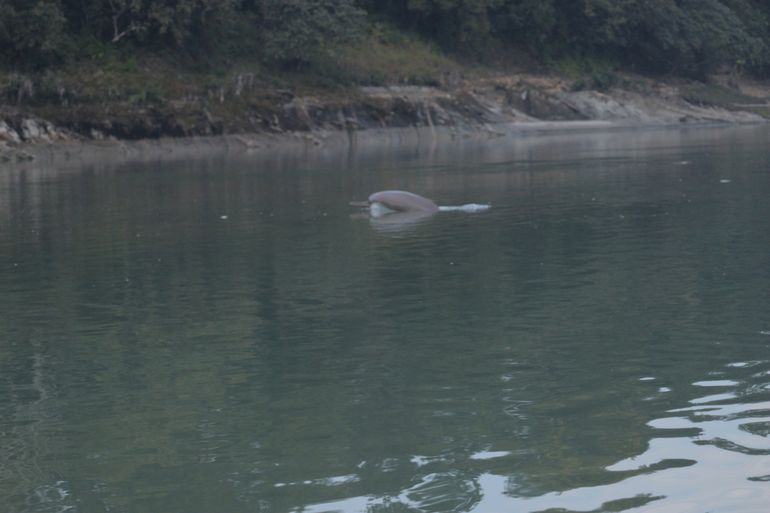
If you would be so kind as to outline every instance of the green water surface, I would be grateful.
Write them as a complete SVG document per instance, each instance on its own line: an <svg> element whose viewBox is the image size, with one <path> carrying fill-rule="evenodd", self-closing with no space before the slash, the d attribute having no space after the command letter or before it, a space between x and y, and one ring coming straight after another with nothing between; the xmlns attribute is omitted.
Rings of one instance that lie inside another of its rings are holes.
<svg viewBox="0 0 770 513"><path fill-rule="evenodd" d="M242 513L591 512L763 513L770 503L770 132L765 127L527 136L428 148L276 155L218 153L195 159L117 159L89 164L39 162L0 168L0 512ZM379 189L409 189L444 204L491 203L490 211L471 214L444 212L415 224L376 222L347 204Z"/></svg>

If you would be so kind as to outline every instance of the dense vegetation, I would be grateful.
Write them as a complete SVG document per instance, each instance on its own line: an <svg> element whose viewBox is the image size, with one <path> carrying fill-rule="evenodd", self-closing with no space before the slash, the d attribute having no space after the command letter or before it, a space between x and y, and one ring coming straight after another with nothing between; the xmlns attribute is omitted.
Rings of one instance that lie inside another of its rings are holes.
<svg viewBox="0 0 770 513"><path fill-rule="evenodd" d="M250 56L270 66L300 67L347 44L374 27L385 24L417 35L451 53L485 59L522 49L544 62L568 58L599 60L641 70L701 77L716 70L747 71L761 76L770 73L770 3L763 0L0 0L0 59L5 66L39 69L81 59L106 48L129 52L169 50L198 59L204 55L224 59Z"/></svg>
<svg viewBox="0 0 770 513"><path fill-rule="evenodd" d="M119 46L135 52L144 49L171 49L185 52L194 57L204 54L215 54L220 57L256 55L267 63L291 64L300 61L308 61L333 46L355 39L363 26L366 13L355 5L353 0L0 0L0 49L2 60L10 64L42 67L98 53L106 46Z"/></svg>
<svg viewBox="0 0 770 513"><path fill-rule="evenodd" d="M766 49L770 39L770 3L762 0L421 0L369 0L363 3L368 9L385 14L398 23L435 39L447 48L479 52L487 48L523 47L537 57L545 60L572 57L606 60L649 71L701 76L721 68L749 70L756 73L766 73L769 63Z"/></svg>

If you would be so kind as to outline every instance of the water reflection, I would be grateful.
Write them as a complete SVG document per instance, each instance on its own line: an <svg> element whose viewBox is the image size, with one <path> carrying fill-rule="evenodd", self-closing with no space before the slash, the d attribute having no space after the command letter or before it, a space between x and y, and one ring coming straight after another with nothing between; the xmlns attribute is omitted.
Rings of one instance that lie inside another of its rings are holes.
<svg viewBox="0 0 770 513"><path fill-rule="evenodd" d="M435 214L434 213L414 211L416 212L397 212L379 216L373 216L366 212L355 213L350 216L351 219L358 222L368 222L373 229L377 232L385 235L398 236L407 234L413 231L421 225L431 220Z"/></svg>
<svg viewBox="0 0 770 513"><path fill-rule="evenodd" d="M370 225L377 231L383 233L400 233L414 229L419 225L428 221L433 217L434 213L418 212L400 212L378 217L370 217Z"/></svg>
<svg viewBox="0 0 770 513"><path fill-rule="evenodd" d="M90 167L15 169L0 174L0 479L0 503L8 512L197 511L561 511L760 511L767 503L768 364L770 279L770 218L767 131L634 133L516 140L510 144L345 156L346 161L216 154L209 158L95 163ZM366 220L352 219L348 200L376 189L417 189L447 205L479 200L495 207L479 216L442 214L384 236Z"/></svg>
<svg viewBox="0 0 770 513"><path fill-rule="evenodd" d="M467 511L489 513L498 511L569 512L634 510L648 513L676 511L685 513L702 511L705 504L710 511L733 512L756 512L761 505L770 503L770 490L765 483L770 480L770 459L759 457L770 455L770 404L768 400L770 362L752 362L755 372L740 379L707 380L693 383L694 387L722 387L735 389L731 395L695 397L688 402L698 405L668 410L669 416L647 422L654 431L645 451L607 466L601 484L542 494L536 493L530 480L534 477L505 471L527 454L485 450L470 455L463 464L443 457L416 456L411 459L418 467L418 482L396 495L383 497L358 497L303 507L301 511L321 512L342 511ZM505 464L496 469L480 467L470 462L506 458ZM470 472L430 472L445 465L477 468Z"/></svg>

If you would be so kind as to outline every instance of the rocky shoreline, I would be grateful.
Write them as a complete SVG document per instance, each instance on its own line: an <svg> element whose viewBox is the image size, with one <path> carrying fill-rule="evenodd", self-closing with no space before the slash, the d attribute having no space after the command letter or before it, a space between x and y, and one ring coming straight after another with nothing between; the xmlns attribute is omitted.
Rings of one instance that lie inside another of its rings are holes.
<svg viewBox="0 0 770 513"><path fill-rule="evenodd" d="M41 147L78 142L108 141L107 146L119 142L146 141L145 147L152 147L170 139L196 141L212 137L218 138L227 145L251 151L280 145L313 147L351 145L361 140L402 137L404 130L421 133L423 138L494 137L515 132L598 129L621 126L676 126L692 124L754 124L767 122L770 106L766 106L770 91L755 86L749 95L735 88L695 89L690 85L666 84L645 79L627 80L624 84L604 90L575 87L574 83L552 76L516 75L467 82L441 87L396 86L390 87L362 87L334 96L296 96L287 91L267 92L249 88L247 80L236 80L231 90L221 93L221 100L202 99L126 104L39 104L32 108L0 106L0 160L7 162L30 159L41 152Z"/></svg>

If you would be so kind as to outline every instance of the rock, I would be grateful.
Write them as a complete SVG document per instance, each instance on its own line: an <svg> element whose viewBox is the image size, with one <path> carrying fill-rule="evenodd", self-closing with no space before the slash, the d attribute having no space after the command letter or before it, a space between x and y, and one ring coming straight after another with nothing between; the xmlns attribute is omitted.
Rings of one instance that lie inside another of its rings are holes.
<svg viewBox="0 0 770 513"><path fill-rule="evenodd" d="M246 135L237 135L232 138L236 141L242 144L246 148L250 150L257 149L261 147L260 143L256 138L250 137Z"/></svg>
<svg viewBox="0 0 770 513"><path fill-rule="evenodd" d="M25 162L34 160L35 157L31 154L25 151L15 148L6 146L6 143L0 143L0 163Z"/></svg>
<svg viewBox="0 0 770 513"><path fill-rule="evenodd" d="M15 157L17 162L27 162L35 160L35 158L32 154L25 151L19 150L18 149L15 153Z"/></svg>
<svg viewBox="0 0 770 513"><path fill-rule="evenodd" d="M17 131L13 128L4 120L0 120L0 141L6 141L10 142L17 143L21 142L21 139Z"/></svg>
<svg viewBox="0 0 770 513"><path fill-rule="evenodd" d="M304 137L305 140L313 144L314 146L319 147L323 144L322 140L315 136L310 134L305 134Z"/></svg>
<svg viewBox="0 0 770 513"><path fill-rule="evenodd" d="M579 91L577 92L564 92L559 95L560 100L571 107L587 119L596 120L618 120L648 123L653 123L656 119L634 102L622 97L615 97L595 91Z"/></svg>
<svg viewBox="0 0 770 513"><path fill-rule="evenodd" d="M31 118L26 118L21 120L20 127L17 133L17 137L20 136L20 141L36 143L43 142L49 143L55 141L63 141L72 139L71 135L65 130L60 129L50 122L42 120L38 120ZM0 125L0 132L3 130Z"/></svg>
<svg viewBox="0 0 770 513"><path fill-rule="evenodd" d="M308 107L312 105L312 100L307 98L295 97L290 102L283 105L284 113L286 119L294 122L289 124L289 128L296 130L311 130L316 126L310 114Z"/></svg>
<svg viewBox="0 0 770 513"><path fill-rule="evenodd" d="M223 120L213 115L208 109L204 109L203 113L205 120L204 128L206 135L220 135L224 133L224 128L225 126Z"/></svg>
<svg viewBox="0 0 770 513"><path fill-rule="evenodd" d="M55 141L63 141L71 139L69 134L55 126L52 122L44 121L42 125L49 138Z"/></svg>
<svg viewBox="0 0 770 513"><path fill-rule="evenodd" d="M537 87L524 83L516 87L506 91L506 101L508 105L530 117L540 120L576 120L587 119L586 115L577 109L557 93L555 94L545 91Z"/></svg>
<svg viewBox="0 0 770 513"><path fill-rule="evenodd" d="M39 123L33 119L27 118L21 122L21 136L24 141L33 142L48 142L51 140L45 128L44 124Z"/></svg>

